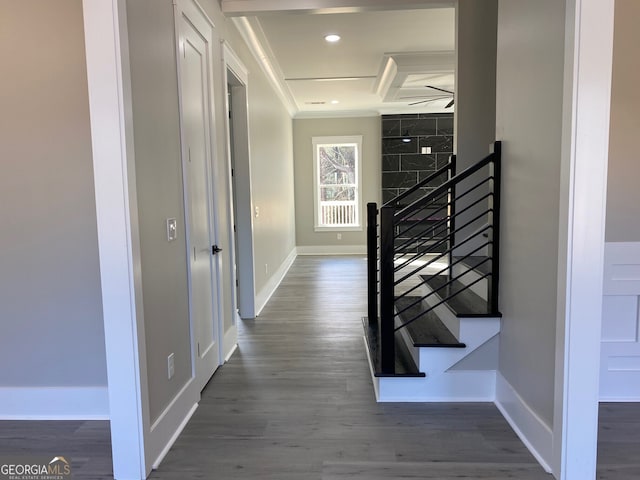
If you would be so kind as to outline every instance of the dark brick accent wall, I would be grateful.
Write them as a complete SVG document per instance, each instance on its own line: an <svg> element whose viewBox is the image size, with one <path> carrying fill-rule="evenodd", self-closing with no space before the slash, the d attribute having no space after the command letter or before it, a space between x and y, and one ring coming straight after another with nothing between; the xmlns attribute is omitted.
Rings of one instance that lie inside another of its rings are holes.
<svg viewBox="0 0 640 480"><path fill-rule="evenodd" d="M453 113L443 113L441 114L410 114L388 115L382 115L382 201L386 202L400 194L445 164L448 160L453 151ZM422 146L430 146L433 152L429 155L420 154ZM409 142L402 141L409 138Z"/></svg>

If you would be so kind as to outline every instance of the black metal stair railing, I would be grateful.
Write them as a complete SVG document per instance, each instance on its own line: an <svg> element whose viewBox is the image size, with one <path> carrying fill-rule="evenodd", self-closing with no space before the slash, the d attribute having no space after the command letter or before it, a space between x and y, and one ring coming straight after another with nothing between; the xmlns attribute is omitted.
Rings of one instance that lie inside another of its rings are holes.
<svg viewBox="0 0 640 480"><path fill-rule="evenodd" d="M495 141L491 155L456 174L456 159L453 155L449 163L409 190L378 208L374 202L367 205L368 297L368 322L375 324L379 333L380 367L383 374L393 374L395 370L395 333L467 290L485 287L486 315L498 314L500 183L501 144ZM422 296L414 297L400 309L395 308L395 301L421 291L422 283L416 280L420 275L441 279ZM400 320L399 316L420 303L423 309L412 318ZM432 188L428 193L420 194L426 187Z"/></svg>

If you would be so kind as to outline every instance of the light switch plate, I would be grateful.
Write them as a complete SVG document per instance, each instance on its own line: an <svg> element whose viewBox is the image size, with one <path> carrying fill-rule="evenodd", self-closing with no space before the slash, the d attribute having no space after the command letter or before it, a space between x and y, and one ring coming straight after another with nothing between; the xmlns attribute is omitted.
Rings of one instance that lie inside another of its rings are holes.
<svg viewBox="0 0 640 480"><path fill-rule="evenodd" d="M167 240L170 242L177 239L177 222L175 218L169 218L166 220L167 236Z"/></svg>

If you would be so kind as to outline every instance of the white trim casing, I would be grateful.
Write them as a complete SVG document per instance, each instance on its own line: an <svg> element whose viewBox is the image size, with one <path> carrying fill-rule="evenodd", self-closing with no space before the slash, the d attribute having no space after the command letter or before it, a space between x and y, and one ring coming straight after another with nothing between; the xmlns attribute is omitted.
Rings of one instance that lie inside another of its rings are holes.
<svg viewBox="0 0 640 480"><path fill-rule="evenodd" d="M614 2L595 0L567 0L565 12L565 64L559 222L558 277L555 389L553 424L553 473L560 480L590 480L596 476L600 360L599 355L601 331L602 286L606 199L613 37Z"/></svg>
<svg viewBox="0 0 640 480"><path fill-rule="evenodd" d="M240 59L225 41L223 44L223 83L225 91L225 109L224 122L226 138L225 144L227 160L228 203L227 210L229 221L229 245L231 253L233 296L234 308L243 318L254 318L256 314L256 301L254 259L254 224L252 192L251 155L248 110L248 71ZM229 71L241 85L235 85L229 90ZM231 99L234 105L228 104ZM235 155L232 159L232 150Z"/></svg>
<svg viewBox="0 0 640 480"><path fill-rule="evenodd" d="M146 478L150 472L151 464L147 449L149 414L144 324L143 320L140 247L138 229L131 96L126 8L125 0L83 0L83 10L96 206L110 411L113 469L115 478Z"/></svg>
<svg viewBox="0 0 640 480"><path fill-rule="evenodd" d="M521 440L547 473L551 473L551 465L553 457L552 447L553 443L553 434L550 426L546 424L540 416L535 413L501 374L497 371L496 384L496 394L495 405Z"/></svg>
<svg viewBox="0 0 640 480"><path fill-rule="evenodd" d="M267 283L256 295L256 308L257 306L256 316L260 315L265 306L284 278L297 256L297 249L294 247L278 269L270 278Z"/></svg>
<svg viewBox="0 0 640 480"><path fill-rule="evenodd" d="M103 387L0 387L0 420L109 420L109 402L108 389Z"/></svg>

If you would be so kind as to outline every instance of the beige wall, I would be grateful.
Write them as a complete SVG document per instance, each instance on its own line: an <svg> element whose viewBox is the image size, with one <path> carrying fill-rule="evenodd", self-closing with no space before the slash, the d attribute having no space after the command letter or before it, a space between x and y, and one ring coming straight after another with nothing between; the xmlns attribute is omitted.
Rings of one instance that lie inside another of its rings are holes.
<svg viewBox="0 0 640 480"><path fill-rule="evenodd" d="M496 139L496 82L497 0L487 0L480 2L473 0L458 0L456 10L456 78L455 133L454 152L456 156L456 171L459 172L489 155L489 147ZM488 248L478 251L484 243L484 238L480 236L465 242L469 233L484 227L487 218L482 214L488 208L489 200L479 201L489 191L489 185L485 184L463 198L456 201L456 210L460 212L456 219L457 225L471 224L456 234L456 243L464 245L456 249L455 254L460 255L476 252L477 255L485 255ZM462 188L470 188L479 177L462 183ZM488 175L489 167L486 167L481 175Z"/></svg>
<svg viewBox="0 0 640 480"><path fill-rule="evenodd" d="M640 179L640 151L638 144L640 133L640 96L637 89L640 84L640 59L637 48L640 38L636 24L640 14L640 3L636 0L615 0L615 22L610 131L606 232L606 240L610 242L640 242L640 191L638 179Z"/></svg>
<svg viewBox="0 0 640 480"><path fill-rule="evenodd" d="M80 0L34 0L27 2L0 2L0 58L2 62L0 101L0 285L0 387L68 386L106 386L106 366L101 301L88 101L83 32L82 5Z"/></svg>
<svg viewBox="0 0 640 480"><path fill-rule="evenodd" d="M499 371L531 409L550 427L553 421L559 226L561 147L564 61L564 3L556 0L501 0L499 4L498 27L496 135L503 142L502 180L500 308L503 314Z"/></svg>
<svg viewBox="0 0 640 480"><path fill-rule="evenodd" d="M296 242L298 247L337 246L366 246L366 202L380 202L381 188L381 117L374 117L340 118L295 119L293 133L295 168L295 194ZM339 136L341 135L363 135L362 156L362 202L363 230L354 232L346 231L341 233L343 238L339 241L335 232L314 232L313 162L312 136Z"/></svg>
<svg viewBox="0 0 640 480"><path fill-rule="evenodd" d="M147 357L150 415L153 423L191 376L191 349L187 278L186 245L177 88L173 6L170 1L160 2L156 0L129 0L127 4L132 90L136 175L140 239L146 351ZM176 241L168 242L166 238L166 218L176 218L178 222L178 236ZM175 356L175 373L172 379L167 378L167 358L172 352Z"/></svg>

